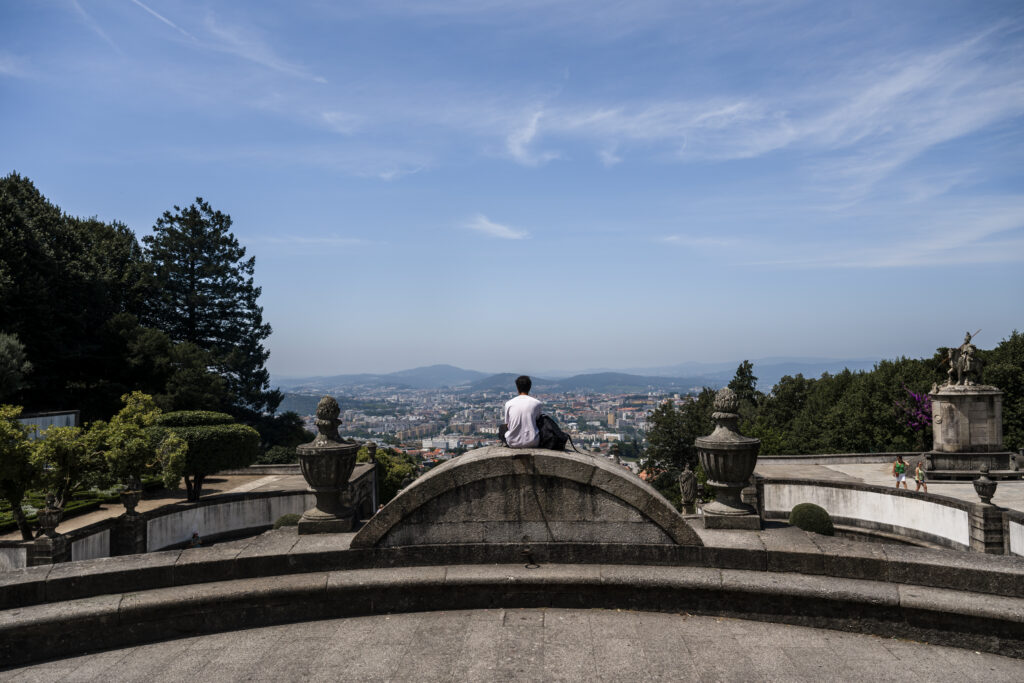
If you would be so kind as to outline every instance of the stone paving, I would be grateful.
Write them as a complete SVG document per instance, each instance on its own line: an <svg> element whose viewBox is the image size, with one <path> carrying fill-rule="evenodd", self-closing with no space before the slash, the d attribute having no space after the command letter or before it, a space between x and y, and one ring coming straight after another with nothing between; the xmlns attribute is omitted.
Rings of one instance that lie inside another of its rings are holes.
<svg viewBox="0 0 1024 683"><path fill-rule="evenodd" d="M835 631L723 618L627 611L547 609L494 610L435 612L340 619L253 629L163 642L71 658L0 672L0 681L209 681L548 681L867 681L1024 681L1024 661L972 651Z"/></svg>

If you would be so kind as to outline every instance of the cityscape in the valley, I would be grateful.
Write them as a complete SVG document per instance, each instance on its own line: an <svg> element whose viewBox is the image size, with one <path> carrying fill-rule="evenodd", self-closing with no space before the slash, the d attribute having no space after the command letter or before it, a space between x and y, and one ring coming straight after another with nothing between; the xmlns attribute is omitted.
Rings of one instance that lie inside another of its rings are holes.
<svg viewBox="0 0 1024 683"><path fill-rule="evenodd" d="M317 401L326 394L338 398L341 410L340 435L362 441L371 441L407 454L417 461L421 472L469 450L497 444L503 404L514 395L514 373L490 375L446 365L437 365L384 375L343 375L281 381L284 398L278 410L298 412L312 432ZM736 368L735 362L648 369L652 374L633 374L625 372L599 372L556 378L535 377L532 395L542 401L544 412L553 418L578 447L612 458L637 473L651 412L667 400L680 405L692 399L704 387L719 388L729 382ZM869 369L870 361L799 358L774 358L760 360L754 365L761 378L760 386L769 389L782 375L802 373L810 377L847 368Z"/></svg>
<svg viewBox="0 0 1024 683"><path fill-rule="evenodd" d="M377 441L415 457L427 468L469 450L498 443L498 430L503 404L514 394L508 391L470 391L373 387L364 388L356 398L346 386L331 391L338 399L342 409L339 431L344 436ZM636 471L636 444L642 444L649 412L664 400L686 401L686 395L678 393L536 393L546 411L579 446L613 457L619 456L624 464ZM309 428L314 427L312 411L323 392L287 394L282 407L303 414Z"/></svg>

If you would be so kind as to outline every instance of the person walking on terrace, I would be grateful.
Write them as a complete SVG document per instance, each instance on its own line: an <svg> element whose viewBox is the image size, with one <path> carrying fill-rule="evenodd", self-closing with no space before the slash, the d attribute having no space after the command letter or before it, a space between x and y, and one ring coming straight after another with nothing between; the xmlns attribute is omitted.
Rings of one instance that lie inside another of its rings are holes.
<svg viewBox="0 0 1024 683"><path fill-rule="evenodd" d="M896 479L896 488L899 488L901 483L902 483L904 489L907 489L906 479L906 475L908 468L908 464L903 460L902 455L897 455L897 459L893 464L892 472Z"/></svg>
<svg viewBox="0 0 1024 683"><path fill-rule="evenodd" d="M914 473L914 478L916 486L915 492L919 491L923 488L924 492L927 493L927 486L925 482L925 471L922 462L918 460Z"/></svg>
<svg viewBox="0 0 1024 683"><path fill-rule="evenodd" d="M519 394L505 403L503 410L503 423L499 429L499 434L503 441L511 448L530 448L538 446L540 436L537 426L537 420L541 413L541 401L529 396L529 392L532 386L532 380L527 376L523 375L514 380Z"/></svg>

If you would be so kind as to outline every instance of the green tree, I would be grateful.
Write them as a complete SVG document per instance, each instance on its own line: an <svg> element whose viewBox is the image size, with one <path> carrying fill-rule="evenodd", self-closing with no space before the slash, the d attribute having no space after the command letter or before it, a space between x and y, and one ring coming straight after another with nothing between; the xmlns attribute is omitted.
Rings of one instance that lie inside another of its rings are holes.
<svg viewBox="0 0 1024 683"><path fill-rule="evenodd" d="M11 397L25 386L25 377L32 371L32 365L27 358L24 346L15 335L0 333L0 399Z"/></svg>
<svg viewBox="0 0 1024 683"><path fill-rule="evenodd" d="M167 211L155 222L153 234L143 238L152 267L159 294L154 298L149 315L154 326L164 331L176 342L189 342L210 353L231 394L234 412L251 418L264 411L273 413L282 397L279 391L269 389L269 374L264 365L269 355L263 344L271 333L271 326L264 322L258 300L262 289L254 285L255 257L246 258L246 251L230 231L232 223L230 216L214 209L200 197L191 206Z"/></svg>
<svg viewBox="0 0 1024 683"><path fill-rule="evenodd" d="M101 429L88 430L77 427L51 427L46 430L44 437L35 442L31 460L39 476L38 485L54 496L56 507L63 508L75 491L99 485L104 478L106 465L102 449Z"/></svg>
<svg viewBox="0 0 1024 683"><path fill-rule="evenodd" d="M390 448L378 448L375 455L377 462L378 501L382 504L386 504L393 499L402 486L403 482L415 478L416 472L416 462L411 456ZM368 449L364 446L358 451L357 462L366 462L370 461Z"/></svg>
<svg viewBox="0 0 1024 683"><path fill-rule="evenodd" d="M24 540L32 540L31 528L21 506L26 492L34 484L36 471L31 462L32 447L29 438L32 429L17 421L22 411L20 406L0 405L0 491L11 507L13 515Z"/></svg>
<svg viewBox="0 0 1024 683"><path fill-rule="evenodd" d="M149 286L141 251L133 233L121 224L69 217L47 200L27 178L13 174L0 179L0 316L6 333L17 335L34 367L30 383L19 394L28 410L79 407L85 420L108 416L117 409L117 393L108 391L104 382L108 369L117 367L105 334L105 324L118 312L140 312L148 298Z"/></svg>
<svg viewBox="0 0 1024 683"><path fill-rule="evenodd" d="M685 403L678 407L671 401L666 401L656 408L648 417L647 444L643 469L670 469L677 472L688 462L695 468L697 463L697 454L694 442L696 438L710 434L715 426L711 418L715 390L705 387L697 397L689 397Z"/></svg>
<svg viewBox="0 0 1024 683"><path fill-rule="evenodd" d="M174 343L165 332L139 325L136 317L127 313L114 316L108 324L110 339L108 343L117 347L116 357L121 358L120 368L110 368L107 374L112 387L122 387L124 392L130 386L152 395L157 405L164 411L191 410L224 410L232 404L225 379L209 369L213 364L211 355L194 344L187 342Z"/></svg>
<svg viewBox="0 0 1024 683"><path fill-rule="evenodd" d="M764 399L764 395L756 389L757 383L757 378L753 373L753 364L748 360L744 360L738 367L733 378L728 384L728 388L735 392L739 401L738 410L741 421L740 431L746 434L750 430L756 417L758 404Z"/></svg>
<svg viewBox="0 0 1024 683"><path fill-rule="evenodd" d="M1004 392L1003 401L1003 423L1004 445L1006 449L1015 451L1024 448L1024 334L1014 330L1009 337L1003 340L992 350L983 356L986 366L983 371L983 381L998 388Z"/></svg>
<svg viewBox="0 0 1024 683"><path fill-rule="evenodd" d="M106 424L99 422L93 424L90 428L98 430L97 434L102 434L102 440L105 447L105 455L111 475L131 488L139 487L144 473L159 473L159 465L156 452L159 445L159 435L151 429L161 412L150 395L135 391L122 397L124 407Z"/></svg>
<svg viewBox="0 0 1024 683"><path fill-rule="evenodd" d="M235 423L233 417L227 414L205 411L180 411L158 415L154 421L159 441L163 442L169 437L174 437L184 445L184 460L179 469L185 481L188 500L197 501L201 495L205 477L226 469L247 467L255 462L259 454L260 436L256 430L246 425ZM179 450L167 446L168 454L177 456Z"/></svg>

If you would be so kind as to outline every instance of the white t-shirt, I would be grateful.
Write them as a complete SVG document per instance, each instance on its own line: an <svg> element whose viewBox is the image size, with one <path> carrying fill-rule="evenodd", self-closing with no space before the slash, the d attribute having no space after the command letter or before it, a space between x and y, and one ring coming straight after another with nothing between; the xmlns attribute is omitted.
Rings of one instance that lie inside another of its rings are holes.
<svg viewBox="0 0 1024 683"><path fill-rule="evenodd" d="M526 395L519 395L506 402L503 411L503 420L508 426L505 438L509 446L522 448L535 447L539 444L539 433L537 429L536 422L541 413L541 401Z"/></svg>

